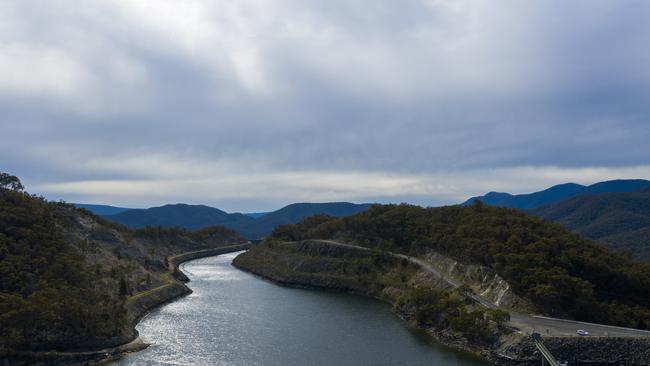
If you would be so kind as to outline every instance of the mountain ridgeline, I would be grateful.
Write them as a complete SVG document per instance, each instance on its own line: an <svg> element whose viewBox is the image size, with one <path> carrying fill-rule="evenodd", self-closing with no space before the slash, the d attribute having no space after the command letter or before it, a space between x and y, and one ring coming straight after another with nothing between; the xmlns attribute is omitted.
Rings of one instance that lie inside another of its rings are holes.
<svg viewBox="0 0 650 366"><path fill-rule="evenodd" d="M128 208L118 207L108 205L86 204L73 204L74 207L88 210L96 215L112 215L120 213L132 209Z"/></svg>
<svg viewBox="0 0 650 366"><path fill-rule="evenodd" d="M477 202L469 206L454 206L435 208L424 208L408 205L375 205L365 212L342 218L322 216L309 217L294 225L283 225L276 228L266 242L293 242L311 239L326 239L425 258L429 254L437 252L465 264L484 266L496 272L510 284L514 293L531 302L543 314L567 317L585 321L650 329L650 265L632 260L628 256L616 253L566 230L561 226L526 214L517 210L493 207Z"/></svg>
<svg viewBox="0 0 650 366"><path fill-rule="evenodd" d="M532 210L547 205L559 202L569 198L584 195L590 195L604 193L627 192L635 191L650 185L650 181L640 180L616 180L601 182L588 186L571 183L562 184L551 187L545 190L528 194L522 194L514 195L507 193L491 192L483 196L473 197L467 200L463 205L469 205L478 200L486 204L493 206L509 208L515 208L523 210Z"/></svg>
<svg viewBox="0 0 650 366"><path fill-rule="evenodd" d="M356 204L344 202L334 202L332 203L297 203L289 205L278 210L253 217L245 214L235 213L227 213L218 209L201 205L174 204L146 209L131 209L111 215L103 215L107 220L122 224L129 227L138 228L153 226L171 227L176 226L191 229L196 229L214 225L220 225L237 231L243 236L250 239L257 239L267 236L278 225L295 223L308 216L322 214L339 217L355 214L366 210L371 204Z"/></svg>
<svg viewBox="0 0 650 366"><path fill-rule="evenodd" d="M221 225L229 227L239 227L255 220L247 215L236 213L230 214L215 208L203 205L171 204L163 206L144 209L134 209L128 210L112 215L103 215L107 219L122 224L129 227L138 228L149 226L153 226L171 227L176 226L191 229L196 229L214 225Z"/></svg>
<svg viewBox="0 0 650 366"><path fill-rule="evenodd" d="M535 215L558 223L575 232L604 244L613 249L626 251L641 259L650 260L650 186L635 192L615 193L605 193L590 195L580 195L552 205L546 205L530 212Z"/></svg>

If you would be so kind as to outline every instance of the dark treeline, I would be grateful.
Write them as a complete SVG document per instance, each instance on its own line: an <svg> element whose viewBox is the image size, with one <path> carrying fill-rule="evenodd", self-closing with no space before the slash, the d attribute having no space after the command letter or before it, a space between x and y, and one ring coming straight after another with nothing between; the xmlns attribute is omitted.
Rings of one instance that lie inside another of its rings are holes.
<svg viewBox="0 0 650 366"><path fill-rule="evenodd" d="M47 202L43 199L16 190L0 189L0 354L13 349L40 349L60 346L62 342L82 346L120 335L126 321L126 315L121 298L102 293L100 276L85 264L82 255L64 239L61 228L53 214L60 203Z"/></svg>
<svg viewBox="0 0 650 366"><path fill-rule="evenodd" d="M533 302L541 313L556 316L568 316L579 320L650 329L650 265L633 260L629 256L614 252L568 231L562 227L516 210L491 207L478 202L470 206L452 206L436 208L424 208L408 205L376 205L366 212L344 218L321 216L310 217L295 225L279 226L270 237L277 240L331 239L349 242L364 246L418 256L434 250L464 263L482 265L494 270L511 284L515 293Z"/></svg>

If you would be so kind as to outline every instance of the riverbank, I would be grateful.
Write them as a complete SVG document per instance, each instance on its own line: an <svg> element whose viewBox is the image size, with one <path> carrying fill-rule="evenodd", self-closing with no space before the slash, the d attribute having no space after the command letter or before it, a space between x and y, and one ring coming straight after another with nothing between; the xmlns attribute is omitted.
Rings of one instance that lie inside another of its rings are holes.
<svg viewBox="0 0 650 366"><path fill-rule="evenodd" d="M280 286L234 267L231 262L239 252L184 263L180 268L192 280L189 284L194 293L149 314L139 322L137 328L142 338L156 344L143 351L128 355L108 365L112 366L177 365L290 366L320 365L325 366L392 365L489 366L485 362L463 352L457 352L441 345L420 331L403 323L392 311L388 304L363 296L354 296L329 291L297 289Z"/></svg>
<svg viewBox="0 0 650 366"><path fill-rule="evenodd" d="M233 266L283 286L332 290L370 297L389 303L400 318L425 331L441 344L456 349L471 353L487 360L491 360L491 353L501 345L501 340L491 343L472 342L459 333L450 329L436 329L432 327L424 327L418 322L414 309L407 306L397 306L399 299L416 288L425 287L446 290L450 288L449 282L445 279L421 268L419 264L388 254L349 246L333 245L326 242L309 241L286 243L266 243L234 259Z"/></svg>
<svg viewBox="0 0 650 366"><path fill-rule="evenodd" d="M130 325L133 329L133 337L119 345L110 345L93 349L68 352L55 351L23 352L2 360L1 366L21 366L25 365L42 366L86 366L102 364L117 358L126 353L139 351L149 346L139 338L135 327L142 317L151 311L180 297L188 295L192 292L183 282L188 282L187 278L183 281L184 276L178 269L179 265L190 260L250 249L251 245L247 243L238 245L188 252L169 258L169 270L168 283L153 289L136 294L127 299L125 306Z"/></svg>
<svg viewBox="0 0 650 366"><path fill-rule="evenodd" d="M417 320L417 315L407 308L396 306L399 298L413 288L424 287L447 289L450 285L418 267L415 263L400 261L377 252L338 245L333 245L320 241L305 241L286 243L265 243L234 259L233 266L284 286L328 289L373 297L390 303L399 317L426 331L443 345L471 352L497 365L538 365L542 357L530 341L530 337L513 329L509 334L501 334L496 340L489 342L471 341L450 329L436 329L432 327L424 327ZM625 364L630 365L650 365L650 354L639 349L650 350L650 338L638 338L592 337L545 337L546 346L559 360L569 360L570 364L593 365Z"/></svg>

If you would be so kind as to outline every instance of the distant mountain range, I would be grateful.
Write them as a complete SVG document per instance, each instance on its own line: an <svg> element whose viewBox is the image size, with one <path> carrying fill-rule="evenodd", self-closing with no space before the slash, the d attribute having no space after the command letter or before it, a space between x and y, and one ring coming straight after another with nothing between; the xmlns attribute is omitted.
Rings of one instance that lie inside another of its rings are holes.
<svg viewBox="0 0 650 366"><path fill-rule="evenodd" d="M131 209L129 208L118 207L106 205L90 204L72 204L78 208L82 208L92 212L97 215L112 215L120 213L126 211Z"/></svg>
<svg viewBox="0 0 650 366"><path fill-rule="evenodd" d="M635 192L613 193L604 193L589 195L580 195L555 204L545 206L531 211L532 214L561 224L567 228L588 238L596 240L614 249L625 250L642 259L650 260L650 186Z"/></svg>
<svg viewBox="0 0 650 366"><path fill-rule="evenodd" d="M190 229L196 229L216 225L221 225L236 230L249 239L258 239L266 236L272 232L275 227L284 224L293 224L305 217L320 214L324 214L337 217L352 215L367 210L372 204L356 204L345 202L334 202L332 203L295 203L272 212L247 214L235 213L229 213L212 207L201 205L173 204L145 209L123 209L111 206L74 204L78 207L84 208L111 221L130 227L161 226L165 227L178 226Z"/></svg>
<svg viewBox="0 0 650 366"><path fill-rule="evenodd" d="M477 200L493 206L531 210L547 205L559 202L576 196L603 193L630 192L638 190L644 187L650 186L650 181L644 180L612 180L594 184L589 186L585 186L573 183L560 184L541 191L528 194L522 194L514 195L506 193L491 192L483 196L473 197L462 204L466 205L470 204Z"/></svg>
<svg viewBox="0 0 650 366"><path fill-rule="evenodd" d="M486 195L469 199L462 205L467 205L479 200L488 205L520 209L532 214L561 224L573 231L600 242L615 249L627 250L639 258L650 259L650 180L611 180L587 186L571 183L557 185L539 192L514 195L507 193L490 192ZM356 204L344 202L332 203L295 203L272 212L251 213L247 214L229 213L212 207L201 205L174 204L144 209L131 209L101 205L76 204L77 207L85 208L112 221L131 227L158 226L168 227L179 226L191 229L196 229L214 225L221 225L235 230L248 239L258 239L267 236L279 225L296 223L305 217L320 214L339 217L352 215L368 209L371 204Z"/></svg>
<svg viewBox="0 0 650 366"><path fill-rule="evenodd" d="M284 224L293 224L298 222L305 217L321 214L337 217L349 216L367 210L372 204L356 204L345 202L337 202L333 203L297 203L286 206L278 210L259 217L250 223L239 229L239 231L244 237L251 238L261 238L271 233L275 227Z"/></svg>
<svg viewBox="0 0 650 366"><path fill-rule="evenodd" d="M570 230L597 241L613 249L624 250L641 259L650 260L650 180L613 180L586 186L570 183L557 185L543 191L527 194L513 195L506 193L491 192L481 197L474 197L463 203L466 205L478 200L488 205L521 209L529 213L560 224Z"/></svg>
<svg viewBox="0 0 650 366"><path fill-rule="evenodd" d="M249 216L253 218L258 218L263 216L271 212L258 212L256 213L244 213L244 215Z"/></svg>
<svg viewBox="0 0 650 366"><path fill-rule="evenodd" d="M196 229L209 226L220 225L231 228L238 227L243 224L253 221L252 217L244 215L240 213L228 213L215 208L203 205L172 204L162 206L144 209L133 209L125 211L112 215L104 215L104 217L112 221L131 227L160 226L166 227L177 226L192 229Z"/></svg>

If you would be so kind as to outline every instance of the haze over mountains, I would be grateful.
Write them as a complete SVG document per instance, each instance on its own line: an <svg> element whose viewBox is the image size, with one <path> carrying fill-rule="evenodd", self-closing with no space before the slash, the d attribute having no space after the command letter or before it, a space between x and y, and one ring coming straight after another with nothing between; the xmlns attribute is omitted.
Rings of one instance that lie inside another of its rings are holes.
<svg viewBox="0 0 650 366"><path fill-rule="evenodd" d="M498 207L515 208L525 210L531 210L546 205L559 202L566 199L576 196L602 193L625 192L630 192L635 191L650 185L650 181L638 179L632 180L614 180L601 182L588 186L572 183L567 183L554 186L542 191L526 194L521 194L513 195L508 193L496 192L490 192L485 195L468 199L463 205L470 204L477 200L481 200L483 203Z"/></svg>
<svg viewBox="0 0 650 366"><path fill-rule="evenodd" d="M552 205L548 205L531 211L532 214L561 224L567 228L584 236L597 241L617 250L625 250L642 259L650 260L650 187L645 187L638 191L632 192L603 193L599 194L577 196Z"/></svg>
<svg viewBox="0 0 650 366"><path fill-rule="evenodd" d="M251 214L229 213L212 207L201 205L173 204L145 209L125 209L113 214L104 214L118 208L110 206L76 204L76 206L85 208L111 221L135 228L150 226L161 226L165 227L178 226L190 229L196 229L209 226L220 225L236 230L249 239L259 239L269 234L276 227L283 224L293 224L308 216L323 214L338 217L353 215L369 208L371 204L357 204L345 202L334 202L330 203L295 203L272 212Z"/></svg>

